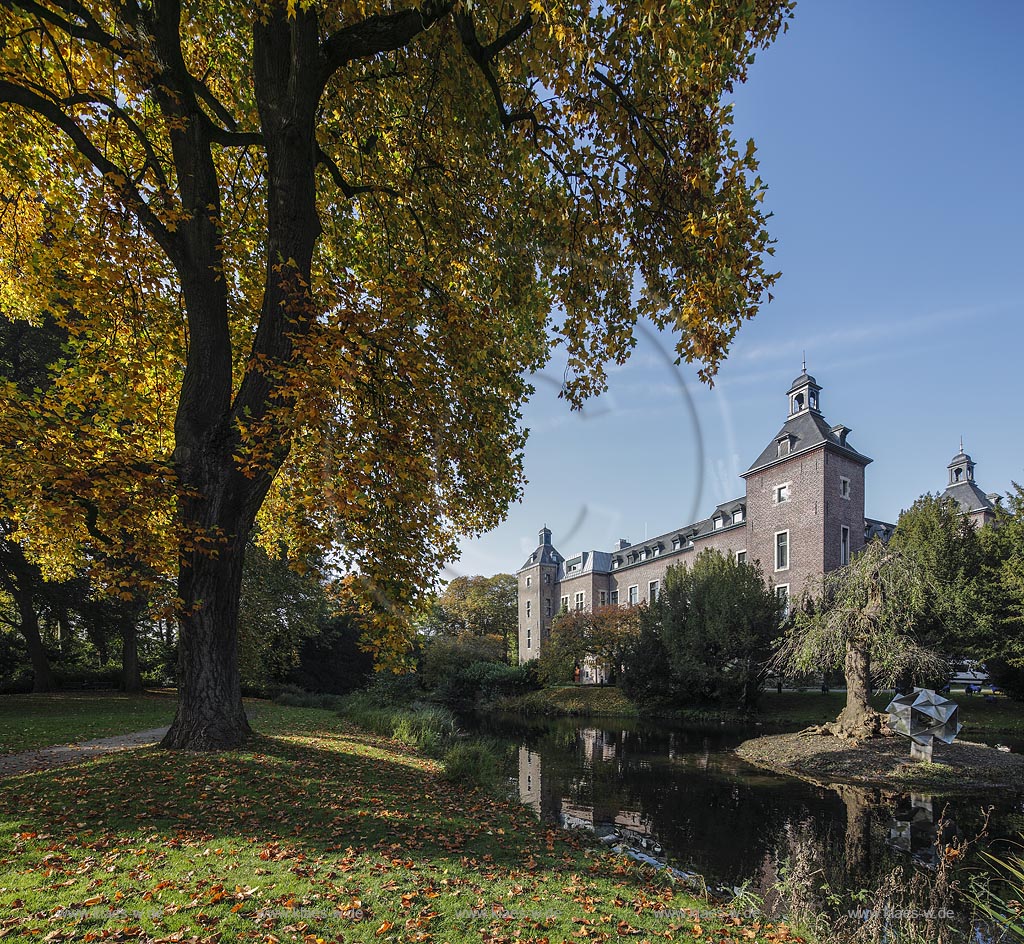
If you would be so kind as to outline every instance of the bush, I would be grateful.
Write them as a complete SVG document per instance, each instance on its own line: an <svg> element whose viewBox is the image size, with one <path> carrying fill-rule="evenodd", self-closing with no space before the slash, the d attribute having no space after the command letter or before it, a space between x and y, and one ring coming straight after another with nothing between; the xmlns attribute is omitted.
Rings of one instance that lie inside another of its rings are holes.
<svg viewBox="0 0 1024 944"><path fill-rule="evenodd" d="M500 766L499 758L489 746L480 741L470 741L452 746L444 755L444 778L449 781L490 789L495 787L498 781Z"/></svg>
<svg viewBox="0 0 1024 944"><path fill-rule="evenodd" d="M414 702L408 706L380 705L371 693L357 693L341 700L339 714L365 730L394 739L409 746L416 747L433 756L439 756L459 736L454 716L444 708Z"/></svg>
<svg viewBox="0 0 1024 944"><path fill-rule="evenodd" d="M433 690L457 673L478 662L484 662L504 664L505 646L503 638L497 635L477 636L467 633L463 633L453 636L439 636L429 641L425 646L421 662L422 684L428 689Z"/></svg>
<svg viewBox="0 0 1024 944"><path fill-rule="evenodd" d="M510 666L503 663L479 661L454 671L440 682L435 691L436 697L447 704L460 705L493 701L499 698L512 697L536 690L539 686L535 665L531 663L521 666Z"/></svg>

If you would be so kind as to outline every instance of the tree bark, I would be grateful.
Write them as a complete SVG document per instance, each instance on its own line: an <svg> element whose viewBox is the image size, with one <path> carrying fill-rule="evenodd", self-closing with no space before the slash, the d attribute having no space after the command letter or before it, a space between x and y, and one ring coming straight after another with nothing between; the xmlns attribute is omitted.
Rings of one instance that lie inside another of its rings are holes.
<svg viewBox="0 0 1024 944"><path fill-rule="evenodd" d="M33 670L33 693L43 693L55 691L56 685L39 630L38 616L32 594L20 588L16 596L19 613L20 628L26 643Z"/></svg>
<svg viewBox="0 0 1024 944"><path fill-rule="evenodd" d="M122 641L122 677L121 686L123 691L134 694L140 693L143 689L138 652L138 643L137 622L134 609L122 623L120 632Z"/></svg>
<svg viewBox="0 0 1024 944"><path fill-rule="evenodd" d="M179 699L177 714L160 746L192 750L223 750L243 745L252 732L243 707L237 653L237 621L240 595L244 539L234 541L216 555L195 555L179 574L179 591L186 605L179 617L179 660L178 677Z"/></svg>
<svg viewBox="0 0 1024 944"><path fill-rule="evenodd" d="M871 707L869 699L871 682L870 671L870 654L867 647L848 642L845 664L847 695L846 705L834 724L830 726L834 734L855 739L861 739L877 737L881 734L881 715Z"/></svg>

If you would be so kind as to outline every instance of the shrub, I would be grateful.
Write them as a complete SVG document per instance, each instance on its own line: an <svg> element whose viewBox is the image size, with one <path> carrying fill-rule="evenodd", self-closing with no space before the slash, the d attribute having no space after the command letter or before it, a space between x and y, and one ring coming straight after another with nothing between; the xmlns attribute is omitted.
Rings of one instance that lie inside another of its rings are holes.
<svg viewBox="0 0 1024 944"><path fill-rule="evenodd" d="M420 749L429 754L438 756L459 735L454 716L444 708L415 702L406 707L379 705L370 693L358 693L340 700L339 715L366 730Z"/></svg>
<svg viewBox="0 0 1024 944"><path fill-rule="evenodd" d="M425 645L422 660L422 684L428 689L433 690L457 673L478 662L504 663L505 647L503 637L496 635L476 636L466 632L453 636L438 636Z"/></svg>
<svg viewBox="0 0 1024 944"><path fill-rule="evenodd" d="M500 766L499 758L489 746L479 741L469 741L452 746L444 755L444 776L446 780L489 789L495 787L498 781Z"/></svg>
<svg viewBox="0 0 1024 944"><path fill-rule="evenodd" d="M440 682L435 691L436 697L445 703L454 705L493 701L499 698L517 696L537 689L539 685L535 666L531 663L521 666L511 666L501 663L480 661L456 670Z"/></svg>

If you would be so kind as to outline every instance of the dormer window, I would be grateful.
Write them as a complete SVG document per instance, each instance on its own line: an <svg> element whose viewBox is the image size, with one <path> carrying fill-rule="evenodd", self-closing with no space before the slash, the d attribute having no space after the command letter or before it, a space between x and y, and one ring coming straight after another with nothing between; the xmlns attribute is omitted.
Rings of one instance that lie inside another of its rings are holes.
<svg viewBox="0 0 1024 944"><path fill-rule="evenodd" d="M675 537L672 542L672 547L673 551L678 551L681 547L683 543L682 539L678 537Z"/></svg>
<svg viewBox="0 0 1024 944"><path fill-rule="evenodd" d="M741 507L734 512L733 519L734 524L742 523L744 520L744 511Z"/></svg>
<svg viewBox="0 0 1024 944"><path fill-rule="evenodd" d="M617 569L621 566L622 562L621 558L614 558L612 564L612 569Z"/></svg>
<svg viewBox="0 0 1024 944"><path fill-rule="evenodd" d="M720 515L716 515L713 520L713 526L714 530L718 530L722 529L723 525L723 517Z"/></svg>
<svg viewBox="0 0 1024 944"><path fill-rule="evenodd" d="M662 549L660 545L656 545L658 546L653 547L651 553L651 557L659 557Z"/></svg>

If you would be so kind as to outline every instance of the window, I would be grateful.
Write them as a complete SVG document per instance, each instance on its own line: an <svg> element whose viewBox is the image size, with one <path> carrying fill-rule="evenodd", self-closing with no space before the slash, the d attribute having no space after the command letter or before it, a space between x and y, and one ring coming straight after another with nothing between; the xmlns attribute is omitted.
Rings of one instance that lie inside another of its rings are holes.
<svg viewBox="0 0 1024 944"><path fill-rule="evenodd" d="M549 585L551 581L551 575L548 573L544 575L544 581L545 585Z"/></svg>
<svg viewBox="0 0 1024 944"><path fill-rule="evenodd" d="M607 592L602 590L603 591L599 591L599 605L603 606L607 604Z"/></svg>
<svg viewBox="0 0 1024 944"><path fill-rule="evenodd" d="M658 599L660 583L657 579L649 583L649 589L648 600L652 603Z"/></svg>
<svg viewBox="0 0 1024 944"><path fill-rule="evenodd" d="M790 559L789 536L789 530L776 533L775 538L775 570L785 570L789 568Z"/></svg>
<svg viewBox="0 0 1024 944"><path fill-rule="evenodd" d="M713 520L713 524L714 530L720 530L723 526L723 520L722 516L715 516Z"/></svg>
<svg viewBox="0 0 1024 944"><path fill-rule="evenodd" d="M736 510L733 516L733 523L736 524L744 522L744 510L741 508Z"/></svg>
<svg viewBox="0 0 1024 944"><path fill-rule="evenodd" d="M531 586L532 581L532 577L528 575L525 579L525 583L527 588Z"/></svg>
<svg viewBox="0 0 1024 944"><path fill-rule="evenodd" d="M529 619L531 616L531 601L527 600L525 605L526 607L526 617Z"/></svg>
<svg viewBox="0 0 1024 944"><path fill-rule="evenodd" d="M614 605L618 605L619 601L619 594L618 590L611 590L610 593L610 603Z"/></svg>
<svg viewBox="0 0 1024 944"><path fill-rule="evenodd" d="M545 598L545 617L552 617L552 602L550 598Z"/></svg>
<svg viewBox="0 0 1024 944"><path fill-rule="evenodd" d="M789 585L784 584L775 586L775 593L777 598L783 605L783 610L782 614L783 618L787 617L789 612Z"/></svg>
<svg viewBox="0 0 1024 944"><path fill-rule="evenodd" d="M526 632L526 648L531 650L532 646L532 639L531 628L527 625Z"/></svg>
<svg viewBox="0 0 1024 944"><path fill-rule="evenodd" d="M840 556L840 565L844 566L850 563L850 529L846 526L841 526Z"/></svg>
<svg viewBox="0 0 1024 944"><path fill-rule="evenodd" d="M681 547L683 543L682 539L678 537L673 539L672 546L673 551L678 551Z"/></svg>
<svg viewBox="0 0 1024 944"><path fill-rule="evenodd" d="M660 556L661 550L661 545L656 546L652 549L651 556L656 557Z"/></svg>
<svg viewBox="0 0 1024 944"><path fill-rule="evenodd" d="M647 549L643 549L637 553L637 561L644 561L647 556Z"/></svg>
<svg viewBox="0 0 1024 944"><path fill-rule="evenodd" d="M840 477L840 489L839 491L841 499L850 500L851 495L850 484L850 479L846 477Z"/></svg>
<svg viewBox="0 0 1024 944"><path fill-rule="evenodd" d="M790 483L786 483L781 485L776 486L774 492L774 499L775 505L790 501Z"/></svg>
<svg viewBox="0 0 1024 944"><path fill-rule="evenodd" d="M575 610L579 611L583 610L584 606L584 592L575 592L574 605Z"/></svg>
<svg viewBox="0 0 1024 944"><path fill-rule="evenodd" d="M615 558L612 563L612 569L618 569L622 564L621 558Z"/></svg>
<svg viewBox="0 0 1024 944"><path fill-rule="evenodd" d="M736 558L738 563L746 563L747 559L747 550L742 550L737 552Z"/></svg>
<svg viewBox="0 0 1024 944"><path fill-rule="evenodd" d="M569 604L569 599L568 595L561 597L560 604L560 610L568 610Z"/></svg>
<svg viewBox="0 0 1024 944"><path fill-rule="evenodd" d="M628 588L628 603L635 606L638 602L638 585L633 585Z"/></svg>

